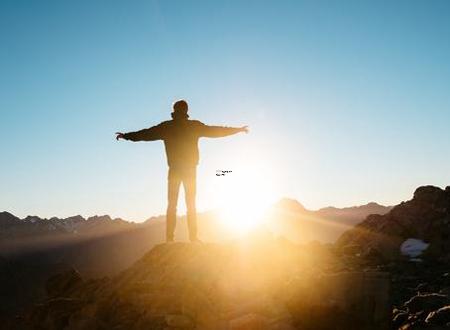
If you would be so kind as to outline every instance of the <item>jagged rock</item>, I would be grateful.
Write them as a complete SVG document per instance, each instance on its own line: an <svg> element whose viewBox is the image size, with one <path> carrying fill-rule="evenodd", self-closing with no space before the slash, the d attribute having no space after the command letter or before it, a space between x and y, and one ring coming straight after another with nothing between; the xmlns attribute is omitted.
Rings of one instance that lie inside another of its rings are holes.
<svg viewBox="0 0 450 330"><path fill-rule="evenodd" d="M425 321L428 324L436 326L444 326L450 323L450 305L449 305L432 312L428 315Z"/></svg>
<svg viewBox="0 0 450 330"><path fill-rule="evenodd" d="M449 304L450 304L450 299L448 296L434 293L431 294L417 295L413 297L405 303L405 307L407 308L410 313L425 312L430 312L438 309Z"/></svg>

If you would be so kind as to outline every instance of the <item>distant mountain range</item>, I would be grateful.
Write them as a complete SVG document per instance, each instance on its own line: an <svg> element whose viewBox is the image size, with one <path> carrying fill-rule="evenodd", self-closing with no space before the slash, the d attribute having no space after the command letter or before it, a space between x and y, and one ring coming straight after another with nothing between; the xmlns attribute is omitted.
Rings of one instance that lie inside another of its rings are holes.
<svg viewBox="0 0 450 330"><path fill-rule="evenodd" d="M65 233L80 234L96 231L100 232L105 230L109 231L128 226L132 226L132 223L126 221L118 218L113 220L110 216L94 216L86 219L79 215L66 218L62 218L53 217L49 219L41 218L37 216L31 216L21 219L8 212L0 212L0 238L7 238L12 236L17 237L32 237L36 235L59 234Z"/></svg>
<svg viewBox="0 0 450 330"><path fill-rule="evenodd" d="M64 219L57 218L45 219L35 216L31 216L21 219L7 212L0 212L0 255L10 260L38 260L42 263L65 263L79 268L84 275L91 276L102 276L103 274L114 273L129 265L142 253L155 244L162 241L163 236L159 236L164 227L163 218L148 222L138 224L120 219L113 219L109 216L94 216L86 219L78 215Z"/></svg>
<svg viewBox="0 0 450 330"><path fill-rule="evenodd" d="M63 263L73 265L83 274L89 276L100 276L117 272L129 266L155 244L163 242L165 230L164 216L153 217L142 223L129 222L120 218L114 219L107 215L90 217L86 219L79 215L66 218L52 218L48 219L32 216L21 219L8 212L0 212L0 255L11 260L32 258L47 263ZM285 198L276 203L268 213L265 230L297 242L316 240L324 242L331 242L337 239L342 232L365 219L370 214L386 214L391 208L374 203L356 207L342 208L329 207L314 211L307 210L297 200ZM201 238L206 241L221 241L234 239L236 235L219 221L215 211L199 213L199 225ZM177 228L176 239L187 240L185 217L180 217Z"/></svg>
<svg viewBox="0 0 450 330"><path fill-rule="evenodd" d="M344 208L328 207L313 211L307 209L300 203L294 199L284 198L277 203L272 209L268 217L268 223L271 232L284 237L294 242L299 242L304 243L310 241L317 241L329 243L336 241L341 234L364 220L368 215L375 214L383 215L389 212L393 208L390 206L384 206L373 202L364 205Z"/></svg>
<svg viewBox="0 0 450 330"><path fill-rule="evenodd" d="M361 218L365 218L368 214L384 214L388 212L392 209L392 206L384 206L374 202L363 205L350 207L339 208L331 206L314 211L306 209L301 203L294 199L284 198L274 205L276 208L280 208L286 211L303 214L311 214L334 220L342 220L357 223L361 221Z"/></svg>

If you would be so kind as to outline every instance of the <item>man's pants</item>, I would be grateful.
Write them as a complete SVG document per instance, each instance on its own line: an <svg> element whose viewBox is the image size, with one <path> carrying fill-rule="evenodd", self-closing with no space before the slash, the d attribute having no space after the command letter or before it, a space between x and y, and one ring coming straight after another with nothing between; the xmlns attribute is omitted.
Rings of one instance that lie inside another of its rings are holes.
<svg viewBox="0 0 450 330"><path fill-rule="evenodd" d="M174 239L174 235L176 223L177 204L180 184L183 183L185 194L185 199L187 211L187 220L190 240L197 240L197 234L196 207L195 201L196 195L196 167L178 168L169 167L168 178L168 204L166 216L166 240L170 241Z"/></svg>

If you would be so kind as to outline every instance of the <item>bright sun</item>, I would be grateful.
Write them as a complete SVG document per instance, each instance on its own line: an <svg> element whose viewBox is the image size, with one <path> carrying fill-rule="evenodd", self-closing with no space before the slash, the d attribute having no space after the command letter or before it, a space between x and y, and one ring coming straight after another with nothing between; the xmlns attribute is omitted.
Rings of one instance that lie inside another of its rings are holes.
<svg viewBox="0 0 450 330"><path fill-rule="evenodd" d="M216 192L219 199L219 214L220 220L225 226L236 234L241 235L245 234L263 222L265 213L274 201L273 177L269 171L264 171L259 165L259 168L248 168L240 167L228 173L222 173L218 170L216 177Z"/></svg>

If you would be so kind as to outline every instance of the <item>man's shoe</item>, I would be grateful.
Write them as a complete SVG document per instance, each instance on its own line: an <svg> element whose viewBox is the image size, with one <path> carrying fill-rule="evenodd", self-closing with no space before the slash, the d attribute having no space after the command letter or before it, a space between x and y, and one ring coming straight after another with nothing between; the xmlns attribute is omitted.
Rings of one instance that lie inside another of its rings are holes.
<svg viewBox="0 0 450 330"><path fill-rule="evenodd" d="M193 243L201 243L199 244L203 243L200 239L196 238L197 239L192 239L190 240L192 244Z"/></svg>
<svg viewBox="0 0 450 330"><path fill-rule="evenodd" d="M166 243L174 243L174 239L166 239Z"/></svg>

